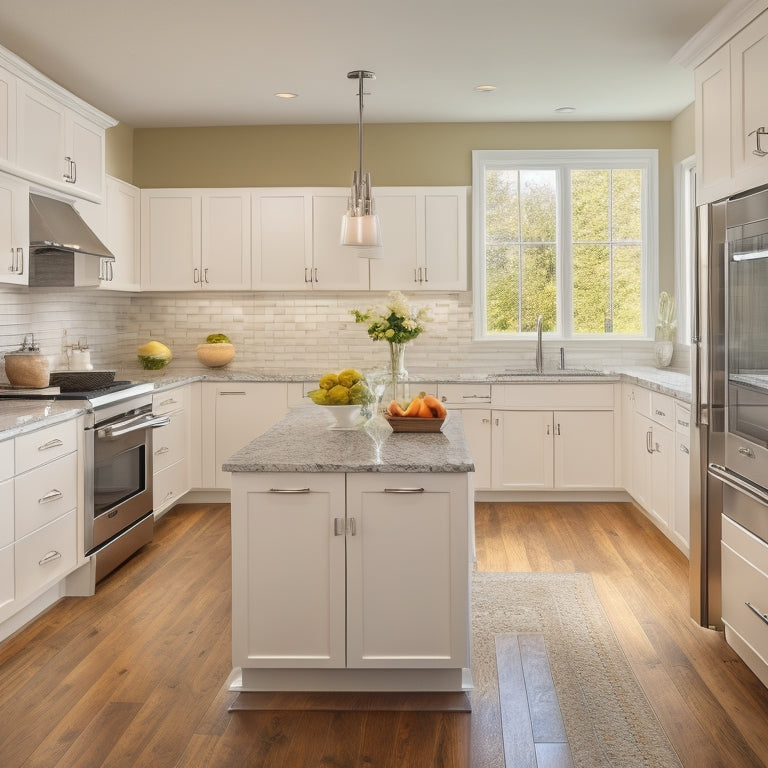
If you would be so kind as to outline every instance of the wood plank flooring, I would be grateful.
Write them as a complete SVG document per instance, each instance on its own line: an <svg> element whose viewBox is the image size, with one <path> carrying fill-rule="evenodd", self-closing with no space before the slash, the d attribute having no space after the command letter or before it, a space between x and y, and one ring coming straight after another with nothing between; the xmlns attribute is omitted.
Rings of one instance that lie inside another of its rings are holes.
<svg viewBox="0 0 768 768"><path fill-rule="evenodd" d="M100 584L96 597L65 599L0 646L0 766L60 768L198 766L206 768L348 766L484 768L471 760L471 719L483 713L388 711L308 711L296 710L227 712L236 697L225 687L231 660L229 507L220 505L180 505L159 521L154 542ZM478 569L492 571L579 571L591 573L615 632L684 765L699 768L768 768L768 692L725 644L721 634L697 627L687 616L687 560L630 504L522 504L480 503L475 507ZM500 731L482 736L501 739Z"/></svg>

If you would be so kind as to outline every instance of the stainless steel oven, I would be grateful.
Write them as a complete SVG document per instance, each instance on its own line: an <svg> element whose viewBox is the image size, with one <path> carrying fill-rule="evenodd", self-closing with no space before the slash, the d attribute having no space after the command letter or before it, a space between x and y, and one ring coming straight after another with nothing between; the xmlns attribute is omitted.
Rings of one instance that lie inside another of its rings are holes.
<svg viewBox="0 0 768 768"><path fill-rule="evenodd" d="M144 394L94 408L85 430L85 553L95 558L96 581L100 580L142 546L152 540L154 526L152 472L152 430L169 422L168 416L155 416L152 412L151 394Z"/></svg>

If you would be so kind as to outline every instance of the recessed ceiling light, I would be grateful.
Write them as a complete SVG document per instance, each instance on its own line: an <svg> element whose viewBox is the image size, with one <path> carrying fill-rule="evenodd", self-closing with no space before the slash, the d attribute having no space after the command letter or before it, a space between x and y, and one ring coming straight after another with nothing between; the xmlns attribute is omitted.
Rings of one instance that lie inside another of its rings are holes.
<svg viewBox="0 0 768 768"><path fill-rule="evenodd" d="M576 111L576 108L571 106L562 106L564 107L559 107L554 110L557 113L563 114L572 113Z"/></svg>
<svg viewBox="0 0 768 768"><path fill-rule="evenodd" d="M492 85L477 85L479 86L475 86L474 90L481 92L490 92L496 90L496 86Z"/></svg>
<svg viewBox="0 0 768 768"><path fill-rule="evenodd" d="M290 99L297 98L298 94L287 92L279 92L281 93L277 93L273 94L278 98L285 99Z"/></svg>

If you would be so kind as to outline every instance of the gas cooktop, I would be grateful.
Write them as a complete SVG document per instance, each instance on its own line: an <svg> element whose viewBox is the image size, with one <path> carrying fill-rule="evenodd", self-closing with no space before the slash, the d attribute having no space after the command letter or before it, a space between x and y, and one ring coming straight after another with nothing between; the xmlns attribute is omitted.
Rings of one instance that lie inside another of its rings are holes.
<svg viewBox="0 0 768 768"><path fill-rule="evenodd" d="M38 391L26 389L22 390L16 390L9 388L0 389L0 398L64 400L73 401L84 401L94 408L118 402L152 391L154 387L153 383L126 381L115 381L108 386L95 390L68 392L54 391L58 388L50 388Z"/></svg>

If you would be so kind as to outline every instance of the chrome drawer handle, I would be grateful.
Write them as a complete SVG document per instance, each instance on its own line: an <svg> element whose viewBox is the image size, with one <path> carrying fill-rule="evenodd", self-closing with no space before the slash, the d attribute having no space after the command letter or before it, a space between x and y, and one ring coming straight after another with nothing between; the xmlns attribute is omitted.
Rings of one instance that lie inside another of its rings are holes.
<svg viewBox="0 0 768 768"><path fill-rule="evenodd" d="M52 489L52 490L43 495L37 502L41 504L46 503L57 500L63 497L63 493L57 489Z"/></svg>
<svg viewBox="0 0 768 768"><path fill-rule="evenodd" d="M755 455L751 448L743 447L739 447L738 452L739 454L751 459L755 459Z"/></svg>
<svg viewBox="0 0 768 768"><path fill-rule="evenodd" d="M687 446L683 444L680 444L680 451L686 454L689 454L689 450Z"/></svg>
<svg viewBox="0 0 768 768"><path fill-rule="evenodd" d="M746 602L745 605L752 611L764 622L768 625L768 614L763 613L750 602Z"/></svg>
<svg viewBox="0 0 768 768"><path fill-rule="evenodd" d="M402 488L385 488L383 493L402 493L406 494L413 493L424 493L425 489L422 487L404 487Z"/></svg>
<svg viewBox="0 0 768 768"><path fill-rule="evenodd" d="M177 402L174 398L170 398L165 400L160 403L160 406L172 405L177 403Z"/></svg>
<svg viewBox="0 0 768 768"><path fill-rule="evenodd" d="M311 492L310 487L304 488L270 488L268 492L272 493L297 494L306 494Z"/></svg>
<svg viewBox="0 0 768 768"><path fill-rule="evenodd" d="M50 562L60 559L62 556L60 552L56 551L50 551L44 555L42 559L38 561L38 565L42 566Z"/></svg>
<svg viewBox="0 0 768 768"><path fill-rule="evenodd" d="M689 421L684 421L680 419L677 420L678 425L688 428L690 423Z"/></svg>
<svg viewBox="0 0 768 768"><path fill-rule="evenodd" d="M159 456L157 455L162 455L169 452L169 448L165 446L163 446L154 451L154 455Z"/></svg>
<svg viewBox="0 0 768 768"><path fill-rule="evenodd" d="M245 391L220 391L218 394L222 396L230 396L232 395L243 396L247 395Z"/></svg>
<svg viewBox="0 0 768 768"><path fill-rule="evenodd" d="M49 441L39 446L38 447L38 451L41 451L57 447L60 447L64 445L63 441L57 438Z"/></svg>
<svg viewBox="0 0 768 768"><path fill-rule="evenodd" d="M665 412L658 409L655 409L655 414L658 416L663 417L667 416Z"/></svg>

